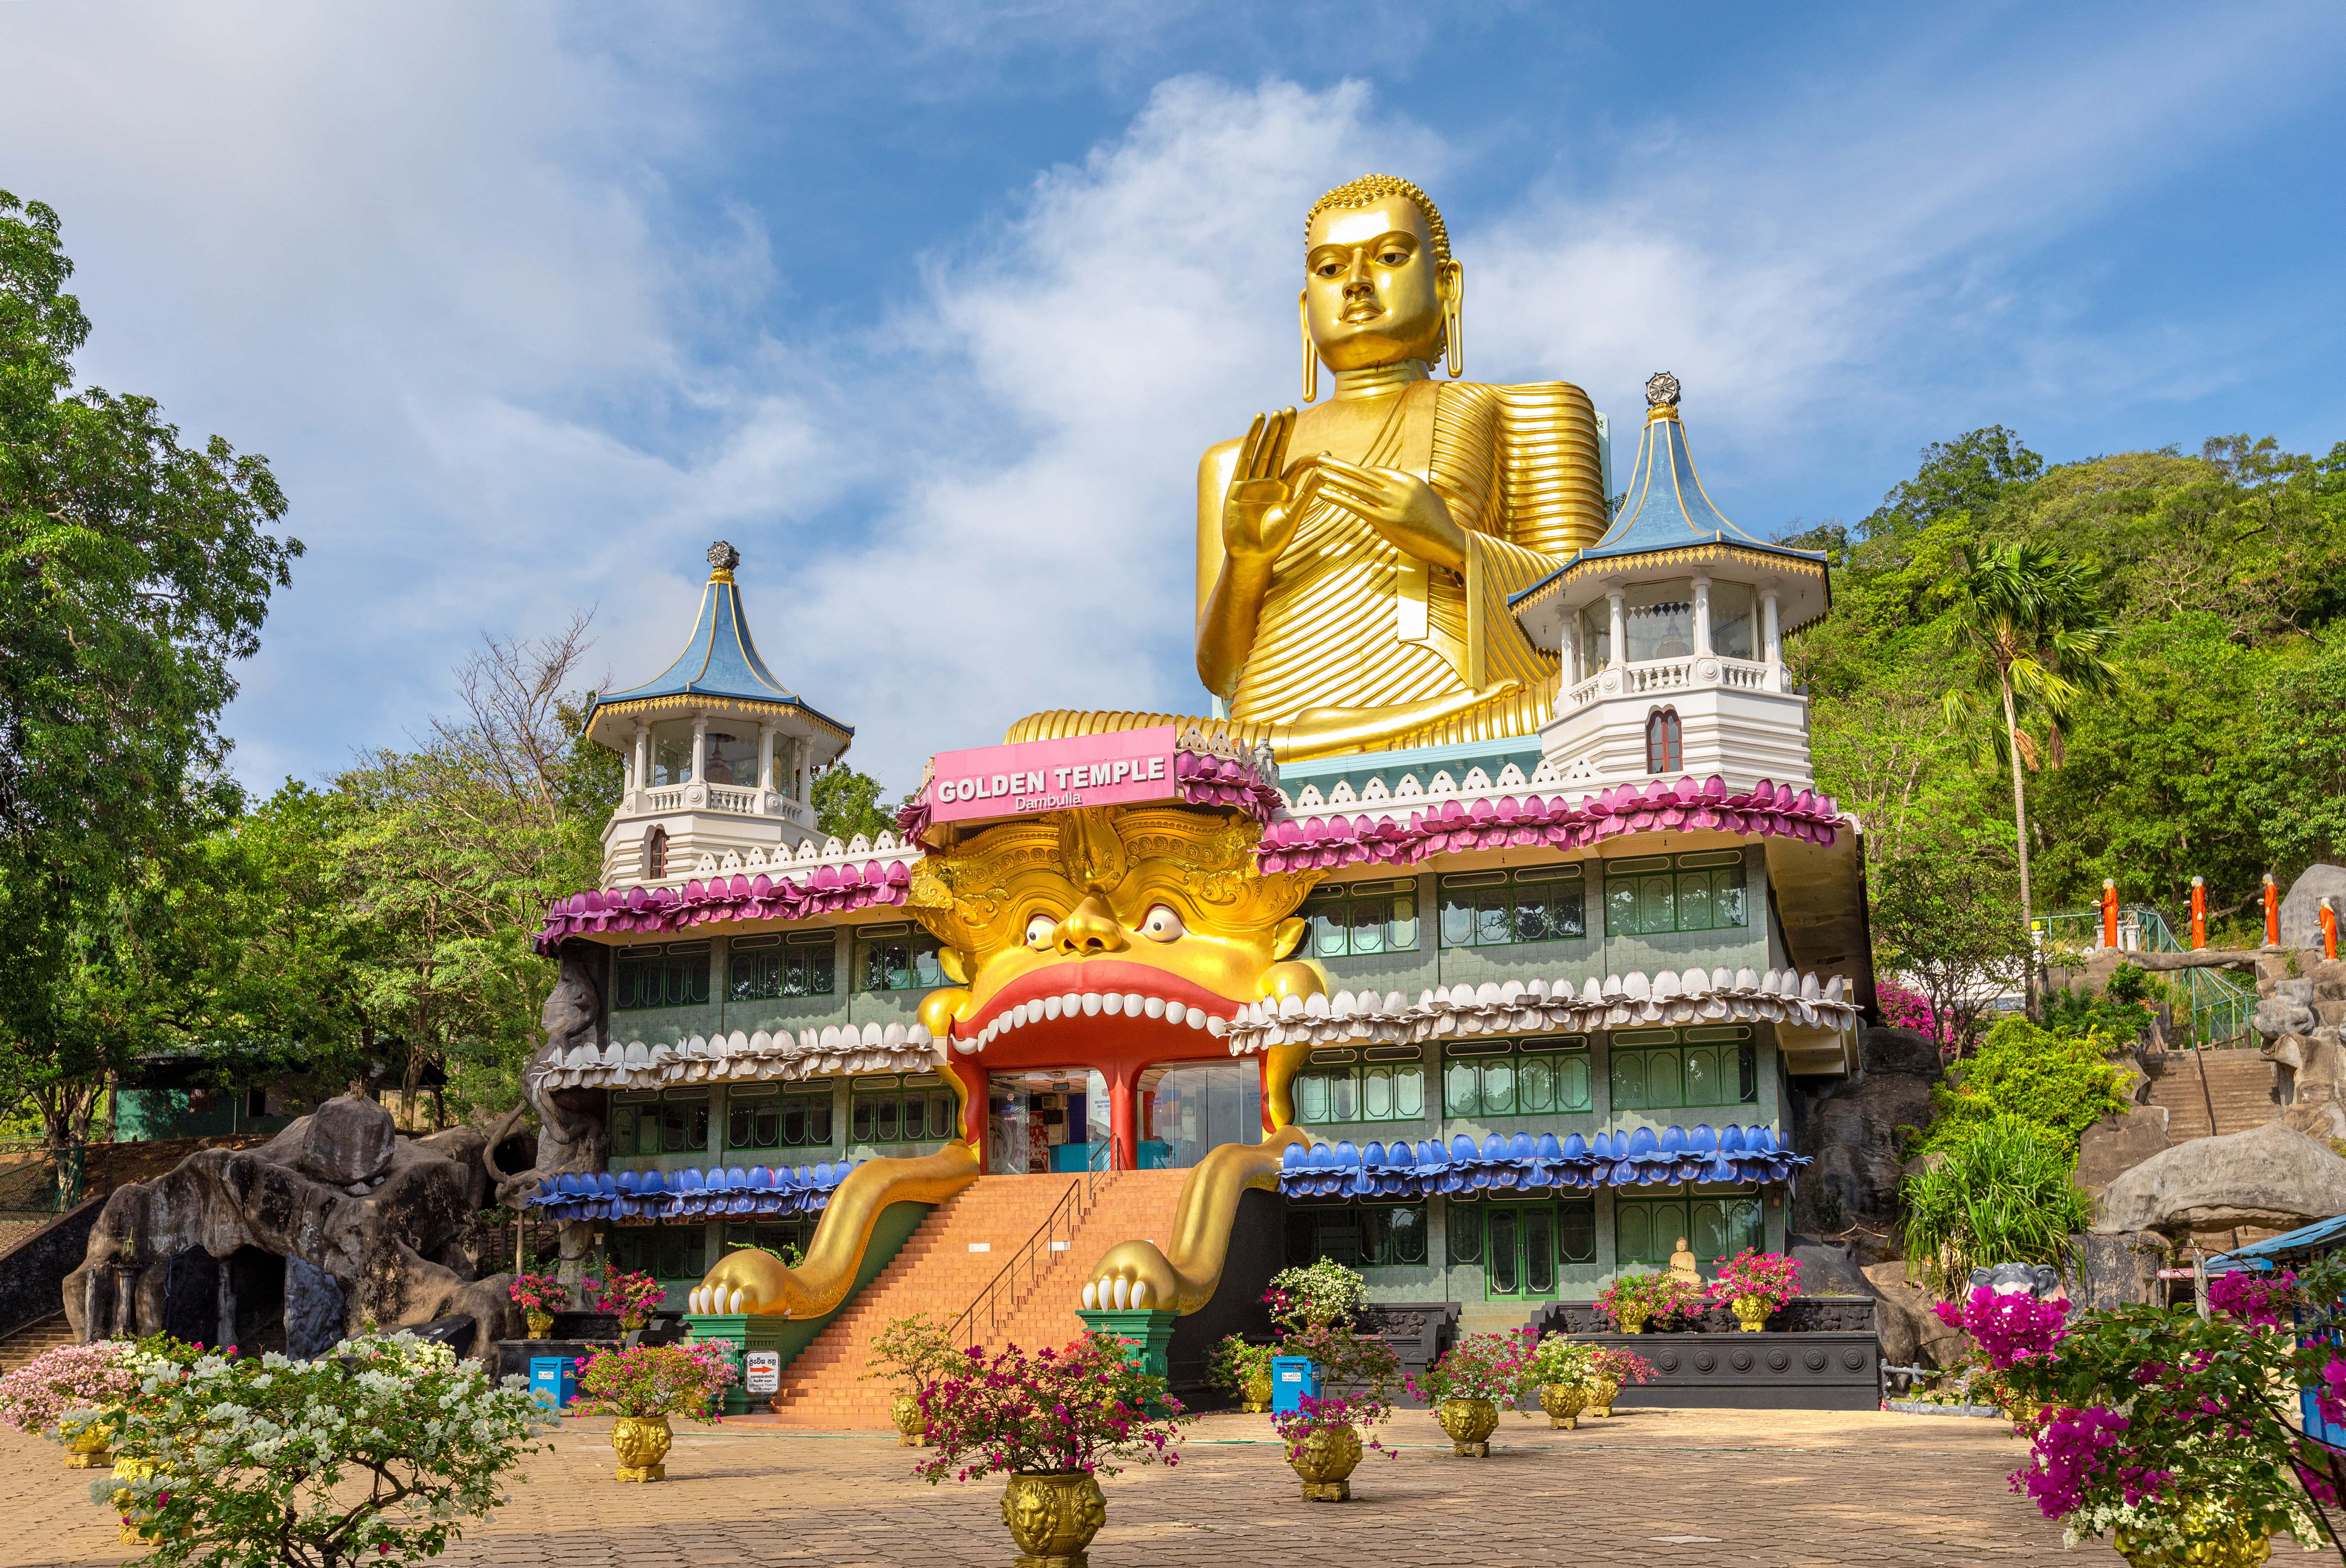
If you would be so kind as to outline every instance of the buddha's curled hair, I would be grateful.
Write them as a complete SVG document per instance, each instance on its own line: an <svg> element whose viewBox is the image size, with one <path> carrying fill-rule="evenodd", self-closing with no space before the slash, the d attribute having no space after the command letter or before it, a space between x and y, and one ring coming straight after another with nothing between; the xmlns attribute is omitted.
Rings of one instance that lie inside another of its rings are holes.
<svg viewBox="0 0 2346 1568"><path fill-rule="evenodd" d="M1322 210L1360 209L1393 195L1404 196L1420 209L1428 224L1437 261L1446 262L1451 260L1451 249L1444 221L1431 198L1416 184L1390 175L1374 173L1350 181L1326 192L1312 205L1306 217L1307 241L1311 223Z"/></svg>

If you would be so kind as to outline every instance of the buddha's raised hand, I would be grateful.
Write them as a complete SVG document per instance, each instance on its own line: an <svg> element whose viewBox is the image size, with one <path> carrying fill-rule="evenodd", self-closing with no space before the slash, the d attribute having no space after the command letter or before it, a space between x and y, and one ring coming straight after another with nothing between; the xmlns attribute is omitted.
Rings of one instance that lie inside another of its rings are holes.
<svg viewBox="0 0 2346 1568"><path fill-rule="evenodd" d="M1464 565L1466 546L1464 531L1452 517L1443 500L1424 479L1402 470L1358 465L1322 453L1313 470L1319 496L1354 514L1397 548L1420 560L1455 569Z"/></svg>
<svg viewBox="0 0 2346 1568"><path fill-rule="evenodd" d="M1241 445L1224 499L1221 536L1226 553L1234 561L1267 565L1277 558L1292 538L1302 513L1321 484L1318 467L1308 468L1291 485L1284 477L1287 450L1297 413L1291 406L1269 415L1257 413Z"/></svg>

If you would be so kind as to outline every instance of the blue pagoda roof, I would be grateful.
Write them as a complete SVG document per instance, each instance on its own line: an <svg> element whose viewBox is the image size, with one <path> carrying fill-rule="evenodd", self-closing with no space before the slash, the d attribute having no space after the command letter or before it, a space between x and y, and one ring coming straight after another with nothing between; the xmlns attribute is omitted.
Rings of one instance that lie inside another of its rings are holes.
<svg viewBox="0 0 2346 1568"><path fill-rule="evenodd" d="M739 561L739 553L721 542L709 552L712 568L690 636L682 651L661 674L637 687L597 695L586 717L589 726L601 708L658 700L698 697L793 708L850 738L852 728L812 708L775 677L757 650L742 608L732 569Z"/></svg>

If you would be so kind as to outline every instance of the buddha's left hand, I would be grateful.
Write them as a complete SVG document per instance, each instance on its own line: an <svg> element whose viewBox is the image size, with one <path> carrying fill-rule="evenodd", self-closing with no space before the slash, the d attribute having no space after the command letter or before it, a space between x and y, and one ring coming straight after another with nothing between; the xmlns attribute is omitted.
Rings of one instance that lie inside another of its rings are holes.
<svg viewBox="0 0 2346 1568"><path fill-rule="evenodd" d="M1322 454L1315 462L1321 477L1320 497L1353 514L1394 546L1417 559L1454 569L1464 566L1466 548L1464 532L1451 516L1443 500L1423 478L1402 470L1357 465Z"/></svg>

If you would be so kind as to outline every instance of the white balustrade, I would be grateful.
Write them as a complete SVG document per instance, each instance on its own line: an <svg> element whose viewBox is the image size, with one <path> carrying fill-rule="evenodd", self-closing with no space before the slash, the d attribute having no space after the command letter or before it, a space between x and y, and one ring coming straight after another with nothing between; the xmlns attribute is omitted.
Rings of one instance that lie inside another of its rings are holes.
<svg viewBox="0 0 2346 1568"><path fill-rule="evenodd" d="M1730 688L1755 691L1767 689L1769 686L1769 666L1721 659L1721 684Z"/></svg>
<svg viewBox="0 0 2346 1568"><path fill-rule="evenodd" d="M758 793L754 790L711 786L708 789L709 809L747 814L756 813L759 799Z"/></svg>
<svg viewBox="0 0 2346 1568"><path fill-rule="evenodd" d="M1687 688L1692 685L1692 660L1679 659L1629 665L1626 669L1627 690L1635 695Z"/></svg>

